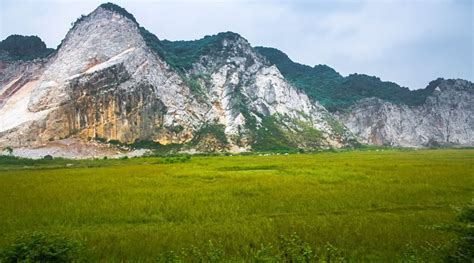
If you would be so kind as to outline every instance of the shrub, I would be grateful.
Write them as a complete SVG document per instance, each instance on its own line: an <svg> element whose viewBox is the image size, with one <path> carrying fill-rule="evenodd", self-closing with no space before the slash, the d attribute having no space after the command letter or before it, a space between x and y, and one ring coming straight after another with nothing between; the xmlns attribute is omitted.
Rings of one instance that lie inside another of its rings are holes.
<svg viewBox="0 0 474 263"><path fill-rule="evenodd" d="M288 236L280 236L280 242L279 246L281 255L280 254L281 259L285 262L313 262L315 259L315 255L309 244L301 240L302 239L295 233Z"/></svg>
<svg viewBox="0 0 474 263"><path fill-rule="evenodd" d="M42 158L45 160L53 160L53 156L49 155L46 155Z"/></svg>
<svg viewBox="0 0 474 263"><path fill-rule="evenodd" d="M458 239L455 244L455 250L446 257L445 262L472 262L472 259L474 259L474 204L464 209L463 209L458 218L459 225L455 226L453 229L458 235Z"/></svg>
<svg viewBox="0 0 474 263"><path fill-rule="evenodd" d="M229 143L227 139L227 137L225 133L225 126L221 124L215 123L209 123L211 124L206 124L201 127L196 133L195 136L192 141L191 144L196 145L201 141L208 136L211 136L215 138L220 145L224 146L228 144Z"/></svg>
<svg viewBox="0 0 474 263"><path fill-rule="evenodd" d="M183 248L178 251L170 251L160 254L157 259L157 262L206 262L213 263L222 262L226 262L224 250L222 245L220 242L214 243L210 240L208 244L204 247L204 251L196 247L192 246L189 248Z"/></svg>
<svg viewBox="0 0 474 263"><path fill-rule="evenodd" d="M273 116L270 116L262 118L262 126L256 130L255 135L255 139L252 146L252 150L263 152L289 152L295 149L294 143L290 142L285 134L280 127L277 119Z"/></svg>
<svg viewBox="0 0 474 263"><path fill-rule="evenodd" d="M32 233L34 234L19 237L13 244L2 251L0 255L0 262L69 262L77 260L80 250L80 245L78 242L62 237L55 235L46 235L42 233Z"/></svg>
<svg viewBox="0 0 474 263"><path fill-rule="evenodd" d="M191 160L191 156L189 155L176 155L178 156L168 157L164 158L157 161L156 163L159 164L164 164L179 163L183 163L188 162Z"/></svg>
<svg viewBox="0 0 474 263"><path fill-rule="evenodd" d="M168 251L160 254L156 261L161 262L250 262L339 262L347 262L347 260L343 255L342 251L329 244L322 247L322 250L318 250L318 253L306 242L301 239L296 233L289 235L280 235L278 244L260 244L260 246L255 246L255 244L249 244L245 258L238 259L226 253L225 249L222 242L214 242L210 240L207 244L199 248L194 246Z"/></svg>

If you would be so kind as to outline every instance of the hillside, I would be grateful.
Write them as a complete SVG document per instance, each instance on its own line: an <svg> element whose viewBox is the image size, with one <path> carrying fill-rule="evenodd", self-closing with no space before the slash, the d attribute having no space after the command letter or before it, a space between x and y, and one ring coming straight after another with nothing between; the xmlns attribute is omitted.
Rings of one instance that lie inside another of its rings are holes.
<svg viewBox="0 0 474 263"><path fill-rule="evenodd" d="M0 147L23 148L26 153L32 148L47 148L38 152L67 152L69 147L80 145L85 157L108 155L97 142L121 154L121 150L144 148L167 152L230 152L263 151L293 152L358 146L362 143L367 144L416 147L436 146L474 146L473 99L473 84L467 81L439 79L431 82L425 89L412 91L399 85L362 74L354 74L344 77L326 65L308 66L293 62L285 53L273 48L254 47L243 37L236 33L226 32L189 41L174 41L162 40L141 26L134 16L119 6L107 2L90 13L77 19L64 39L54 52L46 47L39 37L11 36L2 42L3 52L0 61Z"/></svg>
<svg viewBox="0 0 474 263"><path fill-rule="evenodd" d="M296 89L284 78L276 67L269 63L251 47L247 40L234 33L222 33L195 41L182 41L178 42L162 41L139 25L135 18L124 9L112 4L104 4L88 15L79 18L54 53L35 75L26 76L23 68L16 68L14 64L8 64L6 70L13 72L0 90L4 97L0 117L5 123L0 129L0 144L16 147L35 147L64 139L95 140L129 146L154 144L153 148L174 144L174 149L193 152L212 151L295 151L299 149L313 149L350 146L355 142L349 132L334 119L318 102L310 100L306 94Z"/></svg>
<svg viewBox="0 0 474 263"><path fill-rule="evenodd" d="M428 96L432 94L435 85L431 85L424 89L412 91L395 83L383 81L376 77L363 74L352 74L346 77L342 76L333 69L325 65L317 65L312 67L294 62L283 52L274 48L260 47L256 47L256 50L263 55L272 63L276 65L285 77L293 84L300 89L304 91L313 99L320 102L324 106L331 112L343 110L354 104L361 99L373 97L388 101L397 104L404 104L410 106L415 106L423 104Z"/></svg>
<svg viewBox="0 0 474 263"><path fill-rule="evenodd" d="M5 61L32 60L38 58L42 58L46 57L52 53L54 49L47 48L45 44L39 37L35 36L30 36L12 35L0 42L0 61Z"/></svg>

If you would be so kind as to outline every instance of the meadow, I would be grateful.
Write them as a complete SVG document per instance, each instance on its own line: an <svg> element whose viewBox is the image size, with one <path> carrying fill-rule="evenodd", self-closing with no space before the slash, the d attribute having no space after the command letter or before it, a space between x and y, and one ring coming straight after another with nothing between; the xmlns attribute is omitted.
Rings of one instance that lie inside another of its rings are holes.
<svg viewBox="0 0 474 263"><path fill-rule="evenodd" d="M446 256L454 253L460 236L453 229L463 208L472 205L474 194L474 149L445 149L441 150L387 150L328 152L308 154L235 156L147 157L118 160L28 160L4 159L0 164L0 248L7 250L22 236L40 235L64 238L78 243L78 261L138 262L177 261L213 262L230 261L241 262L316 261L377 261L392 262L427 261L434 262L446 260Z"/></svg>

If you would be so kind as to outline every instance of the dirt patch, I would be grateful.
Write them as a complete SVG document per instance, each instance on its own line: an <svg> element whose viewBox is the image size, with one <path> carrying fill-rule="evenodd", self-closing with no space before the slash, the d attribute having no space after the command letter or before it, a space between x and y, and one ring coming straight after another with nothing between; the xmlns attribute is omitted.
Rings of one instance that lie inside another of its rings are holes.
<svg viewBox="0 0 474 263"><path fill-rule="evenodd" d="M13 155L20 157L36 159L42 158L47 155L52 155L50 156L72 159L78 159L101 158L105 157L110 158L132 157L144 155L148 150L143 149L137 150L124 150L109 144L92 141L87 141L71 138L66 139L49 142L39 147L17 148L13 150Z"/></svg>

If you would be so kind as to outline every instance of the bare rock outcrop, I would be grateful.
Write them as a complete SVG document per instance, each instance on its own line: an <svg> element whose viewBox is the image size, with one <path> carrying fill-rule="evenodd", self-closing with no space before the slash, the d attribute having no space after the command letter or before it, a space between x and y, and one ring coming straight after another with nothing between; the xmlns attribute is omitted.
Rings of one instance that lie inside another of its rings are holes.
<svg viewBox="0 0 474 263"><path fill-rule="evenodd" d="M192 147L206 146L206 149L240 151L250 150L255 143L262 140L256 131L268 129L265 125L270 118L273 124L293 147L342 147L352 141L349 131L334 126L335 120L325 109L289 84L276 68L256 53L246 40L235 34L230 34L219 43L222 48L211 54L200 57L190 70L180 71L170 66L161 55L149 48L134 17L100 5L93 13L79 19L68 33L56 52L39 64L31 63L3 69L0 92L5 93L15 83L15 92L8 96L4 96L0 108L0 145L18 147L36 146L71 137L87 140L99 138L106 141L116 141L127 144L139 141L154 141L163 144L186 144ZM226 145L219 147L207 147L209 143L217 140ZM218 135L220 131L203 136L203 132L213 131L223 129L224 138ZM199 138L206 142L196 142Z"/></svg>
<svg viewBox="0 0 474 263"><path fill-rule="evenodd" d="M336 114L339 120L347 126L361 142L369 144L412 147L435 146L474 146L474 84L468 81L459 80L441 80L432 95L428 97L423 105L411 107L404 105L400 105L373 98L363 100L345 111Z"/></svg>

